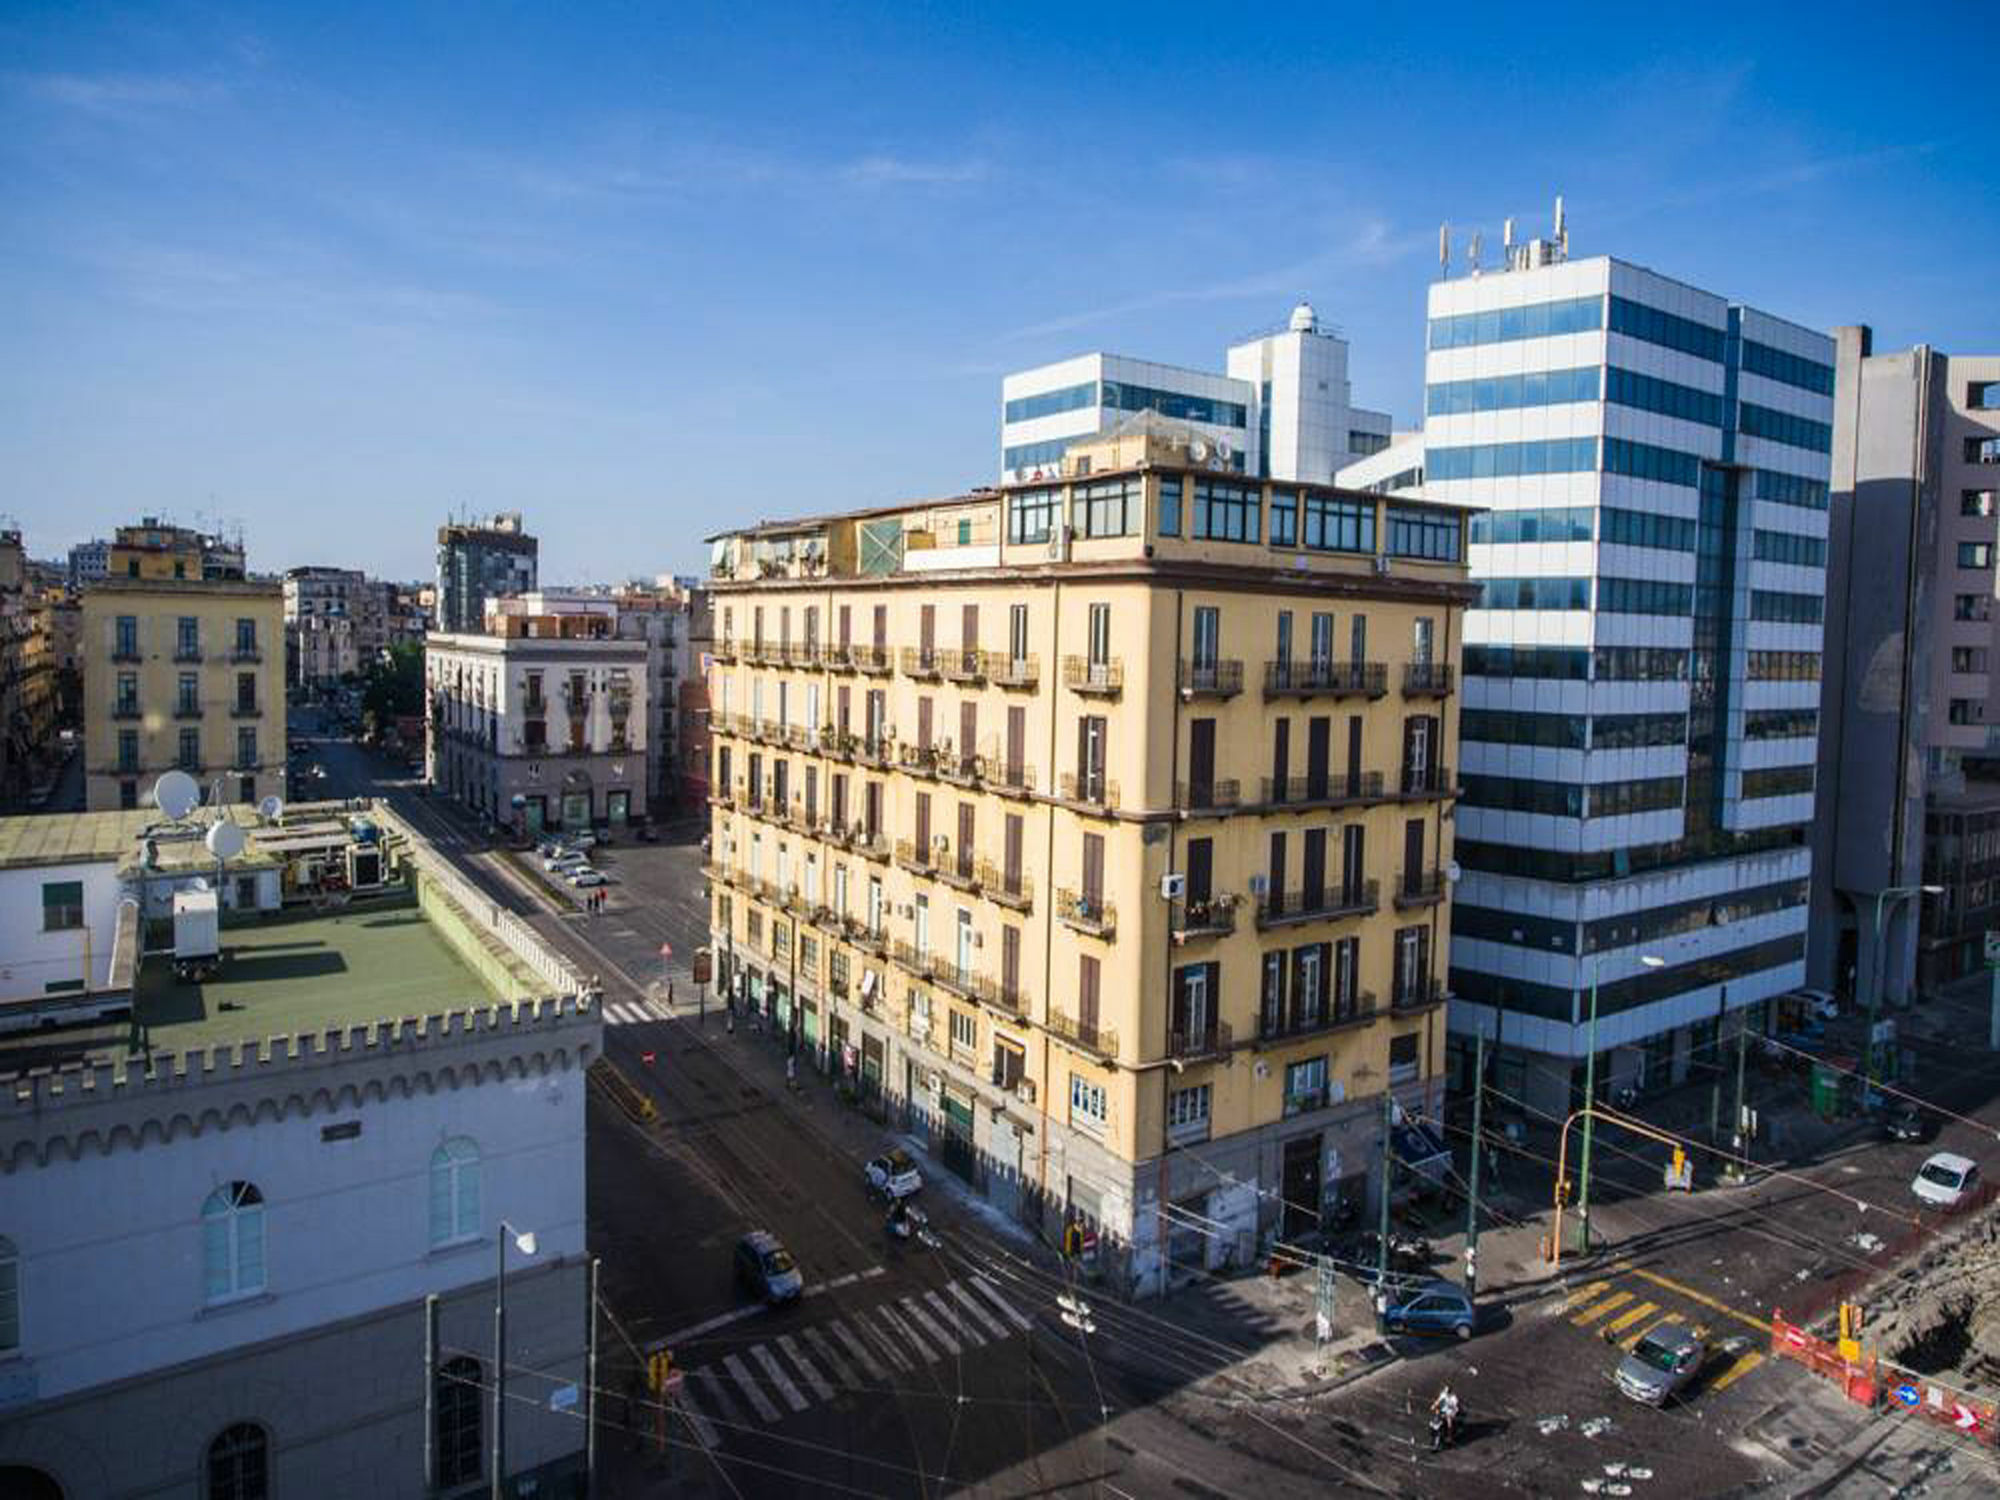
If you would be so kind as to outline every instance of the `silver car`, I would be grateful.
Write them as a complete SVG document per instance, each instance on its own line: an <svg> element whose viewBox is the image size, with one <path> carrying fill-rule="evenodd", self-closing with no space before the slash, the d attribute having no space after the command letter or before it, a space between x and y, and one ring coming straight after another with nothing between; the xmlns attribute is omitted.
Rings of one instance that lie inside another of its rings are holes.
<svg viewBox="0 0 2000 1500"><path fill-rule="evenodd" d="M1691 1331L1674 1323L1660 1323L1645 1333L1618 1364L1613 1379L1623 1395L1653 1406L1663 1406L1686 1388L1699 1372L1705 1357L1705 1346Z"/></svg>

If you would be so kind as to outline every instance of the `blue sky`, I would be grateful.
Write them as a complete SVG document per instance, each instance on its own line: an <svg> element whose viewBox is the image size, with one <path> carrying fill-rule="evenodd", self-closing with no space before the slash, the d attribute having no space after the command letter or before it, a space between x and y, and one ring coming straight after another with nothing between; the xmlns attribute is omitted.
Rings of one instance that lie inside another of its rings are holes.
<svg viewBox="0 0 2000 1500"><path fill-rule="evenodd" d="M1996 35L1986 6L1841 7L1401 6L1050 8L620 5L50 6L17 0L0 14L0 506L43 556L144 512L241 520L258 568L327 561L409 578L429 573L434 526L451 510L524 510L552 582L696 568L704 531L770 516L948 492L992 476L1002 372L1097 347L1218 369L1227 342L1280 319L1302 294L1351 337L1356 397L1412 423L1420 400L1422 308L1441 220L1497 238L1505 214L1538 228L1563 191L1576 254L1613 253L1816 327L1870 321L1881 348L1921 341L1966 352L2000 350L2000 196L1991 167Z"/></svg>

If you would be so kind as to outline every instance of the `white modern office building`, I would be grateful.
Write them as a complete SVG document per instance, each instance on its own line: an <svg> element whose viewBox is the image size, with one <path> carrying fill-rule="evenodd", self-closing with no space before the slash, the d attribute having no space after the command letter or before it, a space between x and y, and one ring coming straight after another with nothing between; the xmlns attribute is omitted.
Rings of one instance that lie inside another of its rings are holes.
<svg viewBox="0 0 2000 1500"><path fill-rule="evenodd" d="M1225 375L1097 352L1007 375L1002 382L1002 483L1024 482L1059 472L1063 453L1070 444L1105 432L1131 413L1153 411L1190 424L1229 469L1272 478L1330 483L1339 467L1388 445L1391 424L1388 414L1353 407L1348 371L1348 343L1321 325L1313 307L1301 302L1284 327L1237 344L1227 351Z"/></svg>
<svg viewBox="0 0 2000 1500"><path fill-rule="evenodd" d="M1488 509L1474 524L1469 562L1483 597L1466 617L1451 1027L1498 1042L1496 1086L1542 1110L1560 1111L1581 1094L1595 1006L1599 1088L1662 1086L1709 1066L1743 1010L1762 1023L1764 1003L1803 982L1820 677L1834 368L1832 339L1610 257L1569 261L1560 240L1510 248L1507 268L1434 284L1429 296L1423 448L1380 465L1401 475L1420 469L1423 494Z"/></svg>

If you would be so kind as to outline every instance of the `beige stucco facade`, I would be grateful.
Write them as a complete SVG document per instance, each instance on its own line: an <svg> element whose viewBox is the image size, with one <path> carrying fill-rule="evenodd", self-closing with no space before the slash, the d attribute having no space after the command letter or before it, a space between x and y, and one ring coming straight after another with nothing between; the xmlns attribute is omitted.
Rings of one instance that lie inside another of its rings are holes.
<svg viewBox="0 0 2000 1500"><path fill-rule="evenodd" d="M1373 1192L1385 1086L1415 1115L1435 1113L1442 1084L1452 785L1442 748L1455 741L1454 675L1466 589L1459 513L1206 471L1158 434L1073 448L1066 481L724 537L717 550L711 882L718 968L734 999L920 1133L1005 1207L1052 1234L1076 1219L1101 1232L1104 1264L1145 1292L1178 1273L1248 1258L1268 1235L1309 1224L1334 1197ZM1389 509L1423 519L1447 561L1388 555ZM1290 500L1290 536L1332 537L1339 516L1343 548L1271 545L1272 524ZM1219 528L1253 540L1196 539Z"/></svg>
<svg viewBox="0 0 2000 1500"><path fill-rule="evenodd" d="M185 768L207 787L220 779L225 800L252 803L283 792L286 750L282 600L279 584L237 580L175 580L113 577L93 585L84 593L82 635L87 805L91 811L138 805L165 769Z"/></svg>

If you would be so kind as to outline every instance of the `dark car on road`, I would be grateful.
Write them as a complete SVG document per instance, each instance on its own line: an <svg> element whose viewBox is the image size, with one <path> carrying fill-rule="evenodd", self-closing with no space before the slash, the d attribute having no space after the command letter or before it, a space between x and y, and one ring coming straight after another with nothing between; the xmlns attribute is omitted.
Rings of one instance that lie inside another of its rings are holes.
<svg viewBox="0 0 2000 1500"><path fill-rule="evenodd" d="M734 1261L737 1284L746 1291L773 1306L797 1301L803 1293L803 1279L795 1261L773 1234L763 1230L757 1230L744 1235L736 1246Z"/></svg>
<svg viewBox="0 0 2000 1500"><path fill-rule="evenodd" d="M1380 1320L1383 1332L1451 1336L1464 1341L1472 1336L1478 1321L1476 1308L1464 1289L1446 1280L1435 1279L1400 1288L1392 1288L1381 1312Z"/></svg>
<svg viewBox="0 0 2000 1500"><path fill-rule="evenodd" d="M1926 1142L1934 1138L1938 1130L1937 1118L1910 1099L1891 1100L1881 1117L1880 1126L1882 1139L1899 1142Z"/></svg>

